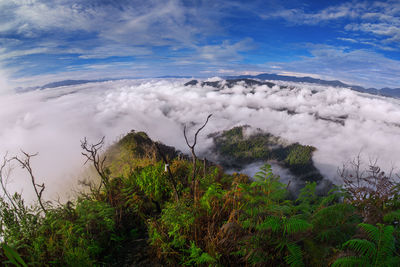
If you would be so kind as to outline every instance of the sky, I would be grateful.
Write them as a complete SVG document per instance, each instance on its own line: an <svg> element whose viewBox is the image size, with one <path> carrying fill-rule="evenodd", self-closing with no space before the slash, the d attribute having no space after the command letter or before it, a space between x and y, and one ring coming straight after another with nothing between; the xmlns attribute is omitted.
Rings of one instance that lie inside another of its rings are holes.
<svg viewBox="0 0 400 267"><path fill-rule="evenodd" d="M21 86L33 86L66 79L145 78L172 75L203 77L261 73L265 72L299 76L310 76L325 79L337 79L348 83L370 87L400 87L400 1L337 1L257 0L251 1L219 0L198 0L190 1L168 0L160 1L106 0L0 0L0 93Z"/></svg>

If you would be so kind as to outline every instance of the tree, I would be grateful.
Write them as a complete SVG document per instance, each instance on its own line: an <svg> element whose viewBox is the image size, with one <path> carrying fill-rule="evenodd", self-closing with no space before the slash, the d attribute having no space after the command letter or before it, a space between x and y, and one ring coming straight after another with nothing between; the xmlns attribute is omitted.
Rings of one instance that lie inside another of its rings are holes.
<svg viewBox="0 0 400 267"><path fill-rule="evenodd" d="M198 182L196 179L196 170L197 160L197 156L195 152L195 147L197 143L197 137L199 133L207 124L212 114L209 114L205 122L196 132L194 138L193 144L191 145L188 140L186 133L186 124L184 127L184 132L183 130L185 140L188 147L190 148L192 156L192 162L193 166L192 175L192 183L191 187L193 195L195 201L197 201L197 192Z"/></svg>

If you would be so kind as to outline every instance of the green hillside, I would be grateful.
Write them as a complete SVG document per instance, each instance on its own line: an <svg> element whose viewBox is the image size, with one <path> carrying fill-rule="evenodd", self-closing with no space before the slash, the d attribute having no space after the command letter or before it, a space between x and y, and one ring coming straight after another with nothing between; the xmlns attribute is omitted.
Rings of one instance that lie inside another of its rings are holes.
<svg viewBox="0 0 400 267"><path fill-rule="evenodd" d="M218 134L211 135L214 141L213 153L216 153L221 162L222 166L229 168L240 168L250 163L257 161L264 161L273 160L277 161L284 167L288 169L301 180L306 181L318 181L322 179L322 176L313 164L312 158L312 154L316 149L311 146L305 146L298 143L290 144L282 139L257 129L252 132L251 126L239 126ZM246 131L251 131L247 135Z"/></svg>

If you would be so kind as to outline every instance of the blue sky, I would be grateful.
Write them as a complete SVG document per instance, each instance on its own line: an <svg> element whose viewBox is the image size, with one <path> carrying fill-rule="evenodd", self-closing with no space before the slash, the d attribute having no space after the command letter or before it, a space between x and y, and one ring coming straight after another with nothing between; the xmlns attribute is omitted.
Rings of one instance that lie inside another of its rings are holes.
<svg viewBox="0 0 400 267"><path fill-rule="evenodd" d="M72 79L91 79L133 77L154 77L168 75L185 75L201 77L259 73L263 72L341 80L345 82L371 87L400 87L400 1L298 1L294 0L226 1L183 1L87 0L83 1L69 0L0 0L0 87L27 86L38 85L57 80Z"/></svg>

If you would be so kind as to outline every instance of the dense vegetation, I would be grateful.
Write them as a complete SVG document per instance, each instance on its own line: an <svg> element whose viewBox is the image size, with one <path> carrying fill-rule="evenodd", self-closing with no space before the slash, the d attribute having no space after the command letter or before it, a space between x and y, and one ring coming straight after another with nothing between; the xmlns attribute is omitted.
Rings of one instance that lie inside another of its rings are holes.
<svg viewBox="0 0 400 267"><path fill-rule="evenodd" d="M400 266L400 211L399 184L393 181L373 165L369 171L362 174L352 169L343 169L342 176L345 182L343 188L335 188L323 197L316 194L316 182L308 182L296 199L288 198L287 186L279 181L278 177L271 172L270 166L265 165L253 180L242 174L227 175L221 167L206 161L193 161L170 147L154 142L143 132L131 132L107 151L108 160L103 161L101 151L102 142L90 146L86 139L82 143L84 154L93 165L100 178L98 183L84 182L90 190L80 195L75 201L56 205L37 198L43 205L27 205L19 194L5 195L0 199L0 234L1 238L0 261L5 265L30 266L233 266ZM284 157L287 164L297 166L310 161L312 148L294 145ZM6 172L2 167L1 184L4 190ZM243 144L246 149L252 150L252 144Z"/></svg>
<svg viewBox="0 0 400 267"><path fill-rule="evenodd" d="M271 134L263 132L260 130L253 130L248 126L239 126L212 136L215 144L213 151L219 155L221 160L221 164L225 167L231 167L238 168L242 167L246 164L256 161L262 161L275 160L288 169L295 175L304 181L318 181L322 179L322 176L313 164L312 158L312 154L316 149L311 146L305 146L298 143L288 144L280 138L276 137ZM246 134L247 130L250 133Z"/></svg>

